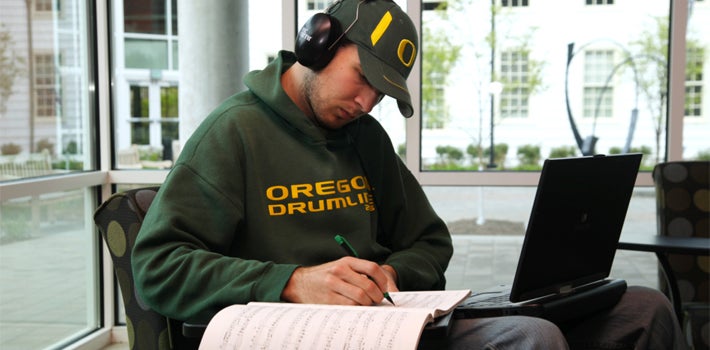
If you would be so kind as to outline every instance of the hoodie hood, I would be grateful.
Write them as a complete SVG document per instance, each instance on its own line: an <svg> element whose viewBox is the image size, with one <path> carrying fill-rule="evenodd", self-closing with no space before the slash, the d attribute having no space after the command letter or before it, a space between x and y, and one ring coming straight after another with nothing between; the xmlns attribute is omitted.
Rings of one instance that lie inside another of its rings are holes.
<svg viewBox="0 0 710 350"><path fill-rule="evenodd" d="M340 130L326 130L313 123L297 106L284 91L280 81L282 74L296 62L296 57L294 53L287 51L280 51L278 57L262 70L251 71L244 77L243 82L256 97L264 102L267 107L291 129L307 142L318 144L326 143L332 145L348 142L347 127Z"/></svg>

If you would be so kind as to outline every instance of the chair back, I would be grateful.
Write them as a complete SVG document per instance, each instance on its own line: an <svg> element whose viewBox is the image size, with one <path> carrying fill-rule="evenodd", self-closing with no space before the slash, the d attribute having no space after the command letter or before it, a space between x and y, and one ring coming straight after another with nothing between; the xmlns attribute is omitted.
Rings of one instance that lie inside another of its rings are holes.
<svg viewBox="0 0 710 350"><path fill-rule="evenodd" d="M144 303L136 292L134 286L134 278L131 266L131 253L144 218L157 192L160 187L145 187L114 194L98 207L94 214L94 220L108 248L113 262L115 274L119 284L124 304L129 344L130 349L174 349L175 334L171 338L171 320L153 310Z"/></svg>
<svg viewBox="0 0 710 350"><path fill-rule="evenodd" d="M654 168L653 177L656 192L657 226L659 236L700 237L710 238L710 161L674 161L657 164ZM677 280L685 320L683 325L690 333L690 337L697 348L710 348L709 340L700 334L710 326L709 298L710 294L710 257L699 255L668 254L669 265ZM661 284L661 289L667 294L669 293L665 284Z"/></svg>

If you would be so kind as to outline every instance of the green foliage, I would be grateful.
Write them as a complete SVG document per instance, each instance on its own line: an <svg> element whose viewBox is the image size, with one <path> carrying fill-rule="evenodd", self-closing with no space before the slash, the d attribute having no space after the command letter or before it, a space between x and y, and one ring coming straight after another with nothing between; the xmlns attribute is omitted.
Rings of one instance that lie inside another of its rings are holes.
<svg viewBox="0 0 710 350"><path fill-rule="evenodd" d="M574 146L560 146L558 147L553 147L550 152L549 158L562 158L573 157L577 155L577 148Z"/></svg>
<svg viewBox="0 0 710 350"><path fill-rule="evenodd" d="M76 142L76 141L71 140L66 146L64 150L64 154L73 155L79 154L78 153L78 146Z"/></svg>
<svg viewBox="0 0 710 350"><path fill-rule="evenodd" d="M479 161L483 156L483 151L481 146L479 145L469 144L466 149L466 153L469 157L472 163L479 163Z"/></svg>
<svg viewBox="0 0 710 350"><path fill-rule="evenodd" d="M667 16L653 18L652 27L640 34L630 45L636 52L632 58L633 65L638 73L638 80L640 92L647 104L647 108L651 113L650 119L653 123L655 135L655 154L660 158L661 150L661 136L665 128L666 104L667 106L668 66L669 20ZM693 38L693 34L689 32L687 36L687 58L694 57L691 53L702 51L703 46L698 39ZM686 77L698 77L702 70L702 66L697 61L690 59L685 66ZM688 103L693 101L686 100L686 110L688 110Z"/></svg>
<svg viewBox="0 0 710 350"><path fill-rule="evenodd" d="M639 147L634 147L630 148L629 153L640 153L644 155L648 155L652 154L652 150L650 146L643 145ZM608 154L621 154L622 152L622 148L617 146L616 146L609 148Z"/></svg>
<svg viewBox="0 0 710 350"><path fill-rule="evenodd" d="M508 151L508 145L504 143L494 145L494 161L498 168L502 169L506 166L504 164ZM490 159L490 147L484 148L483 154L486 159Z"/></svg>
<svg viewBox="0 0 710 350"><path fill-rule="evenodd" d="M529 145L521 145L517 150L517 156L521 166L527 166L531 165L538 166L541 158L540 146L536 145L532 145L528 144Z"/></svg>
<svg viewBox="0 0 710 350"><path fill-rule="evenodd" d="M479 167L477 164L466 166L456 163L448 163L444 164L436 163L426 168L427 170L434 171L477 171Z"/></svg>
<svg viewBox="0 0 710 350"><path fill-rule="evenodd" d="M525 96L529 97L534 94L543 90L546 88L543 81L543 71L545 62L531 58L531 49L530 47L531 37L535 30L533 29L526 33L519 39L520 43L515 47L506 48L506 51L514 52L522 61L526 63L527 75L523 81L517 79L513 80L509 79L503 75L497 77L496 80L502 82L505 91L521 91L525 92Z"/></svg>
<svg viewBox="0 0 710 350"><path fill-rule="evenodd" d="M54 169L63 170L67 170L80 171L84 170L84 166L83 161L74 160L68 159L64 160L59 160L52 163L52 168Z"/></svg>
<svg viewBox="0 0 710 350"><path fill-rule="evenodd" d="M538 164L521 164L516 167L515 168L516 171L537 171L541 170L542 166Z"/></svg>
<svg viewBox="0 0 710 350"><path fill-rule="evenodd" d="M402 143L397 146L397 153L402 159L406 159L406 143Z"/></svg>
<svg viewBox="0 0 710 350"><path fill-rule="evenodd" d="M702 150L698 152L696 159L699 160L706 161L710 161L710 149L705 149L707 150Z"/></svg>
<svg viewBox="0 0 710 350"><path fill-rule="evenodd" d="M639 147L634 147L630 148L629 153L640 153L644 155L650 155L652 152L651 147L643 145Z"/></svg>
<svg viewBox="0 0 710 350"><path fill-rule="evenodd" d="M445 162L450 161L460 161L463 157L463 151L453 146L447 145L443 146L437 146L436 151L440 159Z"/></svg>
<svg viewBox="0 0 710 350"><path fill-rule="evenodd" d="M162 156L161 152L155 149L147 149L139 148L139 159L142 160L153 161L157 161L161 160Z"/></svg>
<svg viewBox="0 0 710 350"><path fill-rule="evenodd" d="M428 26L424 26L422 36L427 39L422 41L422 85L421 89L422 97L422 115L425 126L434 127L444 127L449 118L443 91L447 85L448 76L460 57L462 46L453 44L450 40L450 36L445 28L432 29ZM446 18L446 6L443 2L434 11L436 15Z"/></svg>
<svg viewBox="0 0 710 350"><path fill-rule="evenodd" d="M178 87L167 87L161 89L161 117L166 118L178 118Z"/></svg>

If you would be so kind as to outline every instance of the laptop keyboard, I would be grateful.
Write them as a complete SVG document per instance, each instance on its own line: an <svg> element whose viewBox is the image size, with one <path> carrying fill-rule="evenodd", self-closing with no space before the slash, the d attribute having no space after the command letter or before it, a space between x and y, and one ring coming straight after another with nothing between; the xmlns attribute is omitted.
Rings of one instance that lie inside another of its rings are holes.
<svg viewBox="0 0 710 350"><path fill-rule="evenodd" d="M510 294L508 293L502 293L504 294L495 293L497 294L492 296L479 298L480 294L479 293L478 297L475 295L462 305L474 305L478 306L499 305L509 302Z"/></svg>

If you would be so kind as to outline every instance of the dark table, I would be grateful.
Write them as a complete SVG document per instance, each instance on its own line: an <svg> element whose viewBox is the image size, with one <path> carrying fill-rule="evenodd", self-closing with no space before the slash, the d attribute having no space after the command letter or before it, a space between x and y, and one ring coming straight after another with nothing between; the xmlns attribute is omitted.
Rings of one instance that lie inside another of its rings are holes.
<svg viewBox="0 0 710 350"><path fill-rule="evenodd" d="M642 234L628 234L622 236L618 245L618 249L651 252L655 253L660 263L667 280L671 295L671 300L678 320L682 325L682 312L681 299L675 275L670 266L668 259L668 254L703 255L710 255L710 238L694 237L685 237L665 236Z"/></svg>

